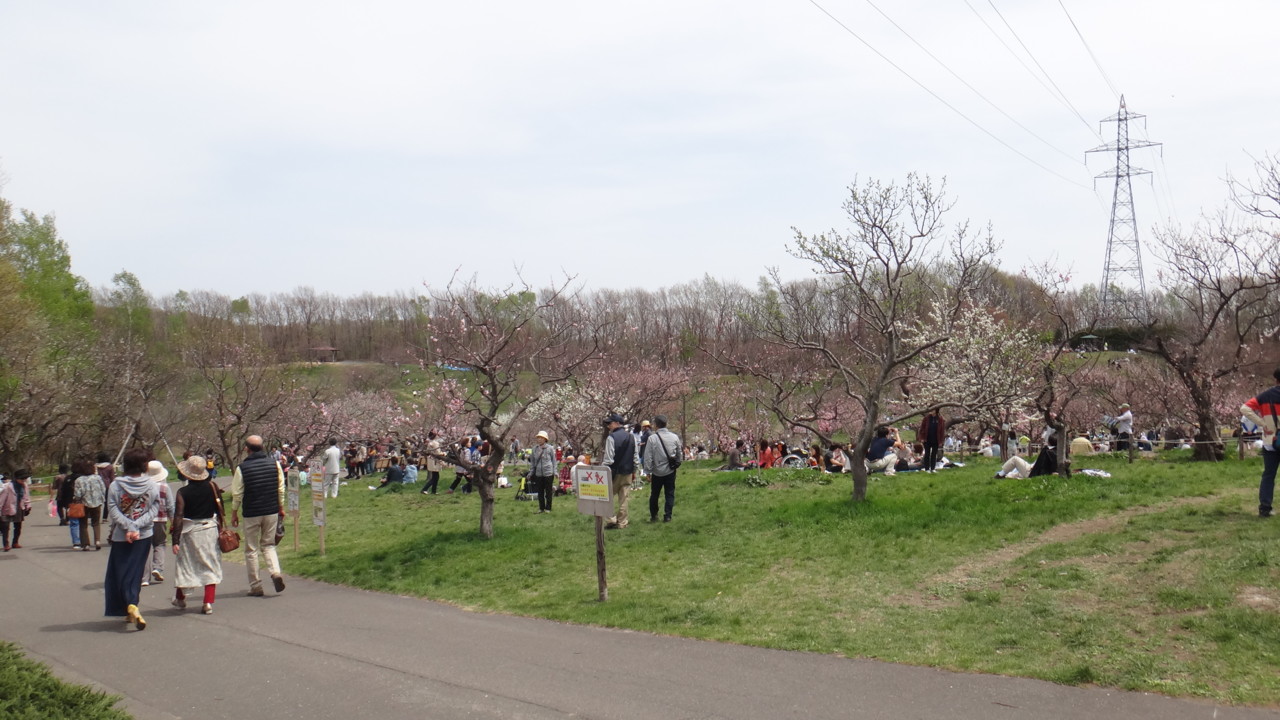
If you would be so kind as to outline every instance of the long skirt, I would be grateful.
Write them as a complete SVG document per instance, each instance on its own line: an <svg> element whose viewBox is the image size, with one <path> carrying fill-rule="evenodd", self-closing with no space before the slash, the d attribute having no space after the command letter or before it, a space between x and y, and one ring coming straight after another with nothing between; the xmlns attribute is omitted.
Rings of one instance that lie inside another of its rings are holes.
<svg viewBox="0 0 1280 720"><path fill-rule="evenodd" d="M127 605L136 605L139 601L141 583L152 548L151 539L147 537L132 542L116 541L111 543L104 584L105 592L105 616L126 616Z"/></svg>
<svg viewBox="0 0 1280 720"><path fill-rule="evenodd" d="M174 581L175 588L189 589L219 584L222 578L221 552L218 546L218 530L217 521L211 518L202 520L184 519L180 537Z"/></svg>

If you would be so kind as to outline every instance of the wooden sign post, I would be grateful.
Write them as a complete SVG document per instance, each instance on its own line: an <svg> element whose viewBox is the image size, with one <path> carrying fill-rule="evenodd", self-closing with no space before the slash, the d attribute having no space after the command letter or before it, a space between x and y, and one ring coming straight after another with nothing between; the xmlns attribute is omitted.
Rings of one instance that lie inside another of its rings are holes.
<svg viewBox="0 0 1280 720"><path fill-rule="evenodd" d="M319 549L321 556L325 556L325 500L323 482L313 481L310 484L312 494L313 506L313 524L319 528Z"/></svg>
<svg viewBox="0 0 1280 720"><path fill-rule="evenodd" d="M596 549L598 586L598 601L603 602L607 601L608 597L604 535L604 519L612 515L613 507L611 476L611 468L603 466L575 465L572 469L575 490L578 500L577 505L579 512L595 516Z"/></svg>
<svg viewBox="0 0 1280 720"><path fill-rule="evenodd" d="M293 519L293 540L294 550L298 551L299 545L300 488L302 483L306 482L306 472L294 467L289 472L286 478L287 500L287 508Z"/></svg>

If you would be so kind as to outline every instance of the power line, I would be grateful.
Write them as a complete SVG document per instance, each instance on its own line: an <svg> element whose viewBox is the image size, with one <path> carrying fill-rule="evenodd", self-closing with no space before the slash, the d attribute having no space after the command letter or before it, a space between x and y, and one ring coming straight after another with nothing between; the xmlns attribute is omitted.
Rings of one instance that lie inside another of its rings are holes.
<svg viewBox="0 0 1280 720"><path fill-rule="evenodd" d="M1120 93L1085 39L1081 31L1064 4L1063 0L1058 0L1060 6L1063 10L1081 42L1104 80L1114 95L1119 97Z"/></svg>
<svg viewBox="0 0 1280 720"><path fill-rule="evenodd" d="M1017 52L1013 50L1000 34L996 31L968 0L963 0L972 12L1006 50L1027 72L1032 78L1036 80L1047 93L1079 118L1080 114L1062 97L1051 89L1040 76L1031 69ZM1085 122L1086 127L1100 140L1102 139L1100 132L1094 129L1092 125Z"/></svg>
<svg viewBox="0 0 1280 720"><path fill-rule="evenodd" d="M1089 127L1093 127L1074 106L1070 102L1066 96L1035 56L1008 22L1003 15L995 5L993 0L988 0L989 4L1006 27L1052 86L1059 93L1063 100L1071 110L1080 120L1084 124Z"/></svg>
<svg viewBox="0 0 1280 720"><path fill-rule="evenodd" d="M1075 157L1054 145L1024 125L989 99L982 93L953 70L918 41L871 0L866 0L866 2L921 50L967 88L993 108L1019 127L1051 149L1057 152L1073 162L1077 161Z"/></svg>
<svg viewBox="0 0 1280 720"><path fill-rule="evenodd" d="M952 105L886 56L827 10L815 0L808 1L848 33L892 67L954 113L997 142L1024 159L1045 171L1071 184L1086 190L1090 188L1063 175L1025 154L984 127Z"/></svg>

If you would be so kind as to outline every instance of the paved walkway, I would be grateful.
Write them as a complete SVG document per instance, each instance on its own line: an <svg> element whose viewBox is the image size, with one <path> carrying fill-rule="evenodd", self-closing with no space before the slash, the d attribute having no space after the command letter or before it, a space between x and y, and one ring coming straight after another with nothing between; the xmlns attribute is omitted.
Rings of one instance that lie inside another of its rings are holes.
<svg viewBox="0 0 1280 720"><path fill-rule="evenodd" d="M67 680L90 683L126 697L125 706L141 720L308 719L592 718L633 720L943 718L950 720L1142 718L1150 720L1280 718L1280 712L1224 707L1145 694L1060 686L1033 680L956 673L820 655L769 650L470 612L422 600L347 589L290 577L284 594L250 599L243 566L229 563L213 616L169 608L170 582L143 589L142 609L150 624L143 633L102 615L101 587L107 552L72 551L65 528L35 514L24 530L24 549L0 555L0 637L16 642Z"/></svg>

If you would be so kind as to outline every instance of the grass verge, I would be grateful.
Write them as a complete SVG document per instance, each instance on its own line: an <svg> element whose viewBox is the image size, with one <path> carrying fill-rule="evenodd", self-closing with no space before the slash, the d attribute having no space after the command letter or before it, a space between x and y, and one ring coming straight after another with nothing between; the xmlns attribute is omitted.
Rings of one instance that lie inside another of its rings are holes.
<svg viewBox="0 0 1280 720"><path fill-rule="evenodd" d="M1113 477L994 479L995 461L983 459L933 475L873 476L868 503L850 503L848 479L803 471L711 473L708 462L681 467L674 523L648 524L648 489L631 499L631 527L607 535L610 602L596 603L593 520L576 512L572 498L558 498L553 514L535 515L535 504L513 501L514 491L499 491L493 541L479 538L476 496L418 494L414 486L369 492L378 480L353 481L328 508L327 556L318 556L314 529L306 523L299 553L288 536L281 551L287 571L360 588L427 597L469 608L761 646L874 658L943 668L1033 677L1069 684L1087 683L1256 705L1280 705L1280 561L1275 549L1280 523L1255 517L1258 459L1201 465L1177 453L1129 466L1122 458L1095 457L1078 464L1110 471Z"/></svg>
<svg viewBox="0 0 1280 720"><path fill-rule="evenodd" d="M0 641L0 717L21 720L131 720L131 715L115 706L120 698L83 686L65 683L55 677L45 665L29 660L18 645Z"/></svg>

